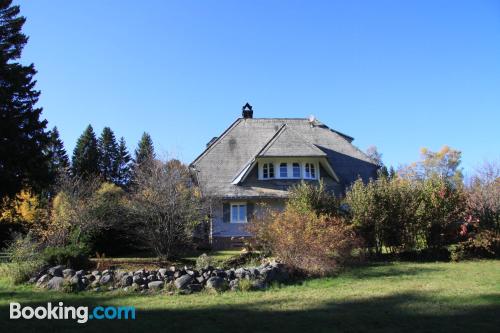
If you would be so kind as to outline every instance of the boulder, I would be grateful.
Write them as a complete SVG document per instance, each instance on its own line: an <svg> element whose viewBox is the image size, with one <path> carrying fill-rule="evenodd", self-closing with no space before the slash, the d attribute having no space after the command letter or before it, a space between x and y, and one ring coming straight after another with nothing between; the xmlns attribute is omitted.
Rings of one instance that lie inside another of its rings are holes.
<svg viewBox="0 0 500 333"><path fill-rule="evenodd" d="M203 288L204 287L200 284L189 284L187 288L188 289L193 292L198 292L202 290Z"/></svg>
<svg viewBox="0 0 500 333"><path fill-rule="evenodd" d="M80 291L84 290L86 286L80 277L75 275L70 279L70 283L75 291Z"/></svg>
<svg viewBox="0 0 500 333"><path fill-rule="evenodd" d="M49 268L48 273L53 276L56 277L63 277L63 272L64 266L60 265L59 265Z"/></svg>
<svg viewBox="0 0 500 333"><path fill-rule="evenodd" d="M63 278L58 276L53 276L47 283L47 289L52 290L62 290L63 286L64 280Z"/></svg>
<svg viewBox="0 0 500 333"><path fill-rule="evenodd" d="M152 290L159 290L163 288L164 284L164 282L162 281L153 281L148 283L148 288Z"/></svg>
<svg viewBox="0 0 500 333"><path fill-rule="evenodd" d="M113 278L112 275L106 274L101 277L99 281L100 285L104 285L111 284L113 282Z"/></svg>
<svg viewBox="0 0 500 333"><path fill-rule="evenodd" d="M206 283L206 288L209 289L218 290L216 291L224 290L226 286L225 280L223 278L216 276L209 278Z"/></svg>
<svg viewBox="0 0 500 333"><path fill-rule="evenodd" d="M76 272L75 271L75 270L68 268L69 269L65 269L62 271L64 279L65 278L70 278L74 276Z"/></svg>
<svg viewBox="0 0 500 333"><path fill-rule="evenodd" d="M79 270L75 272L75 275L80 276L81 276L85 275L85 271L83 270Z"/></svg>
<svg viewBox="0 0 500 333"><path fill-rule="evenodd" d="M38 279L38 280L36 284L39 287L45 286L47 282L51 279L51 276L47 274L43 275Z"/></svg>
<svg viewBox="0 0 500 333"><path fill-rule="evenodd" d="M186 274L186 275L181 276L175 280L174 285L175 285L177 289L186 289L189 284L193 281L193 278L189 275Z"/></svg>
<svg viewBox="0 0 500 333"><path fill-rule="evenodd" d="M128 275L126 275L122 277L120 282L122 287L127 287L133 284L133 280L132 276Z"/></svg>
<svg viewBox="0 0 500 333"><path fill-rule="evenodd" d="M165 268L160 268L158 271L158 272L163 278L166 274L167 276L167 269Z"/></svg>
<svg viewBox="0 0 500 333"><path fill-rule="evenodd" d="M101 275L101 273L97 270L95 270L90 273L95 276L96 276L96 277Z"/></svg>
<svg viewBox="0 0 500 333"><path fill-rule="evenodd" d="M234 291L238 290L239 285L239 281L238 279L234 279L229 282L229 286L230 290Z"/></svg>
<svg viewBox="0 0 500 333"><path fill-rule="evenodd" d="M143 282L143 278L142 277L138 275L134 275L132 278L134 284L135 283L141 284Z"/></svg>

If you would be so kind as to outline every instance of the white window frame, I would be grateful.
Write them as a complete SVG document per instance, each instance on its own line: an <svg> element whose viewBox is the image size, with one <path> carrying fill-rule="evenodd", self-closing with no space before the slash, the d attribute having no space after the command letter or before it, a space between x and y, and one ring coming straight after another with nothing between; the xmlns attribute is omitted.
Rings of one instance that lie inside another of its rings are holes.
<svg viewBox="0 0 500 333"><path fill-rule="evenodd" d="M280 162L279 165L279 178L284 179L288 179L290 174L289 171L289 163L287 162ZM282 176L282 164L285 164L284 168L286 173L286 176Z"/></svg>
<svg viewBox="0 0 500 333"><path fill-rule="evenodd" d="M303 165L303 179L313 180L318 179L318 171L319 169L316 163L312 162L305 162ZM312 176L307 176L306 167L309 166L309 175L311 175L311 165L314 169L314 177Z"/></svg>
<svg viewBox="0 0 500 333"><path fill-rule="evenodd" d="M230 223L240 224L243 223L247 223L248 219L248 206L246 202L231 202L230 205ZM241 205L245 207L245 215L243 220L240 220L238 216L238 219L235 219L233 215L233 207L238 207L237 209L238 213L236 214L239 215Z"/></svg>
<svg viewBox="0 0 500 333"><path fill-rule="evenodd" d="M279 159L272 159L261 161L259 161L258 168L258 180L265 180L286 179L293 180L301 179L310 180L316 180L320 179L320 163L316 160L312 160L308 158L281 158ZM313 165L315 172L315 177L306 177L305 168L306 170L306 164ZM286 162L287 166L287 177L281 177L281 164ZM299 177L295 177L293 171L294 169L293 164L295 163L299 165ZM264 166L267 165L268 177L264 177ZM273 169L273 177L270 177L270 172L271 164Z"/></svg>

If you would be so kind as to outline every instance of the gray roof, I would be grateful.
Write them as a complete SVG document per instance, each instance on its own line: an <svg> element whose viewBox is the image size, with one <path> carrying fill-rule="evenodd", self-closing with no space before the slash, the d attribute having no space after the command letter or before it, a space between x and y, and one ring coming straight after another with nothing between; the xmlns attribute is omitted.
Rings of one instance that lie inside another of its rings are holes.
<svg viewBox="0 0 500 333"><path fill-rule="evenodd" d="M205 193L225 198L283 197L287 196L289 186L298 181L284 180L273 180L259 181L256 176L256 171L242 183L238 185L232 184L235 178L259 156L267 157L271 156L276 157L291 156L289 157L310 156L326 158L340 180L340 184L330 179L326 179L325 183L338 184L338 189L342 190L356 179L360 177L366 180L375 175L377 167L369 157L351 144L353 138L331 129L316 119L311 126L309 119L285 118L239 118L214 141L190 165L195 172L197 179Z"/></svg>
<svg viewBox="0 0 500 333"><path fill-rule="evenodd" d="M321 157L326 156L326 153L321 150L308 141L285 123L281 127L267 144L262 149L257 156L262 157L285 157L289 156L298 157Z"/></svg>

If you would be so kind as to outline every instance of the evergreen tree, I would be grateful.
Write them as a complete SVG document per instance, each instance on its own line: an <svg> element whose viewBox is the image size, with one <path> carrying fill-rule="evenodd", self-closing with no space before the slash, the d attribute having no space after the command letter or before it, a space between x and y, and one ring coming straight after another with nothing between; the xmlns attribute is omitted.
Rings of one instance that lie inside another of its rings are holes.
<svg viewBox="0 0 500 333"><path fill-rule="evenodd" d="M29 38L21 32L26 19L19 15L20 11L19 6L12 6L12 0L0 0L0 143L0 197L17 193L23 186L29 186L37 190L42 190L48 185L50 178L47 162L48 158L44 152L49 137L45 130L47 121L40 119L42 108L35 107L41 92L34 89L36 82L34 78L36 71L33 64L25 66L17 62Z"/></svg>
<svg viewBox="0 0 500 333"><path fill-rule="evenodd" d="M115 179L113 180L115 184L122 186L126 186L130 183L131 175L131 171L130 166L131 158L128 152L124 137L121 137L118 148L117 169L117 174Z"/></svg>
<svg viewBox="0 0 500 333"><path fill-rule="evenodd" d="M87 177L99 174L99 155L97 145L97 141L92 126L89 124L85 131L83 133L78 140L73 152L72 161L72 171L74 176L78 176Z"/></svg>
<svg viewBox="0 0 500 333"><path fill-rule="evenodd" d="M63 143L60 138L59 133L57 127L54 127L49 134L49 142L46 149L46 154L49 158L49 171L51 175L52 179L57 179L61 175L68 172L69 168L69 160Z"/></svg>
<svg viewBox="0 0 500 333"><path fill-rule="evenodd" d="M101 135L98 141L99 163L99 168L101 176L107 181L112 182L117 177L118 147L113 131L108 127L104 127Z"/></svg>
<svg viewBox="0 0 500 333"><path fill-rule="evenodd" d="M134 163L135 161L136 166L142 164L143 162L151 160L155 158L155 154L153 144L151 137L148 133L144 132L138 144L138 148L135 151L135 158Z"/></svg>

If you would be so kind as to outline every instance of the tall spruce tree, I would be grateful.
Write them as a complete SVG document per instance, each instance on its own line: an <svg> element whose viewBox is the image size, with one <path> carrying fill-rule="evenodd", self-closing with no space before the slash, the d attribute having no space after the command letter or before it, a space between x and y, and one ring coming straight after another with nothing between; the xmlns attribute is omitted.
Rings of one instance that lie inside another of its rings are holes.
<svg viewBox="0 0 500 333"><path fill-rule="evenodd" d="M69 159L68 157L62 141L60 138L59 133L57 127L54 127L50 132L49 136L49 140L48 144L46 148L46 153L49 158L49 171L53 180L54 180L65 174L69 172Z"/></svg>
<svg viewBox="0 0 500 333"><path fill-rule="evenodd" d="M97 145L97 140L95 134L90 123L78 140L73 152L72 161L72 171L74 176L79 176L84 178L99 175L99 155Z"/></svg>
<svg viewBox="0 0 500 333"><path fill-rule="evenodd" d="M118 146L116 142L115 136L112 130L108 127L104 127L104 128L98 141L99 163L99 167L100 173L104 180L112 182L117 178L118 158Z"/></svg>
<svg viewBox="0 0 500 333"><path fill-rule="evenodd" d="M34 89L36 82L34 78L36 71L33 64L25 66L17 62L29 38L21 32L26 19L20 15L19 5L13 6L11 0L0 0L0 143L0 197L7 195L13 195L26 185L38 190L44 189L50 181L50 176L47 162L48 158L44 151L49 136L45 130L47 121L40 119L42 108L35 107L41 92Z"/></svg>
<svg viewBox="0 0 500 333"><path fill-rule="evenodd" d="M155 158L155 154L153 144L153 142L150 135L146 132L144 132L138 144L138 148L135 151L135 159L134 161L136 165L137 166L143 163L143 162L151 160Z"/></svg>
<svg viewBox="0 0 500 333"><path fill-rule="evenodd" d="M113 180L115 184L125 187L129 185L131 178L131 170L130 166L131 158L126 145L125 139L121 136L119 143L118 149L117 168L117 177Z"/></svg>

